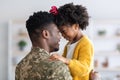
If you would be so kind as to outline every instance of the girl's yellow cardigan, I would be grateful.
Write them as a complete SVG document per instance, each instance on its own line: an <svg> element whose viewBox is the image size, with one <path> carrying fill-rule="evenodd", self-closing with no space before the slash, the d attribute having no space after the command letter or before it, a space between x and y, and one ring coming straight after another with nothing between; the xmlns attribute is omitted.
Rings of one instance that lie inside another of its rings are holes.
<svg viewBox="0 0 120 80"><path fill-rule="evenodd" d="M91 70L92 68L93 70L93 54L94 52L93 47L89 39L85 36L83 36L79 41L76 46L71 60L70 61L69 65L68 66L70 70L71 74L73 78L73 80L89 80L89 74ZM66 45L64 51L63 56L66 57L67 53L67 48Z"/></svg>

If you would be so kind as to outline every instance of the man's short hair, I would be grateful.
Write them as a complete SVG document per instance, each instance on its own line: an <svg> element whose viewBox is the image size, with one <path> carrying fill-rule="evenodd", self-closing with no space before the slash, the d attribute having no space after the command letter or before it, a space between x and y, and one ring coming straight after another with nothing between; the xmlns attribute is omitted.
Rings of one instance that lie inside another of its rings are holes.
<svg viewBox="0 0 120 80"><path fill-rule="evenodd" d="M48 27L49 24L54 23L54 19L53 15L47 12L43 11L38 11L40 12L35 12L34 14L30 16L28 20L26 22L26 27L29 35L34 34L38 35L36 31L37 29L41 30L47 27Z"/></svg>

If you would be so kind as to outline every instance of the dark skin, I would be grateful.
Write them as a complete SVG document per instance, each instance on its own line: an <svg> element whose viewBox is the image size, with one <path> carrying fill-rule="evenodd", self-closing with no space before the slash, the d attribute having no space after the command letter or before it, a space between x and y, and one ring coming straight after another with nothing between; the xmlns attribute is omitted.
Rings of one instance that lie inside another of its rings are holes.
<svg viewBox="0 0 120 80"><path fill-rule="evenodd" d="M78 24L74 24L70 26L70 25L65 26L67 25L63 26L62 25L59 29L63 37L67 40L72 43L77 42L83 35L79 28L79 25Z"/></svg>
<svg viewBox="0 0 120 80"><path fill-rule="evenodd" d="M59 31L56 25L54 24L50 24L48 28L47 29L43 29L41 32L40 30L39 37L35 37L37 38L33 37L32 39L32 43L33 47L39 47L46 50L46 51L50 53L51 52L59 50L59 42L61 37L60 36ZM36 34L32 35L32 36L36 36L34 35ZM55 33L57 34L54 34Z"/></svg>
<svg viewBox="0 0 120 80"><path fill-rule="evenodd" d="M71 26L66 25L68 26L61 26L59 29L63 37L71 43L71 44L76 42L81 38L82 38L83 35L79 28L79 25L78 24L74 24ZM51 55L50 59L55 60L59 60L63 62L68 65L70 60L57 54L52 54L54 55Z"/></svg>

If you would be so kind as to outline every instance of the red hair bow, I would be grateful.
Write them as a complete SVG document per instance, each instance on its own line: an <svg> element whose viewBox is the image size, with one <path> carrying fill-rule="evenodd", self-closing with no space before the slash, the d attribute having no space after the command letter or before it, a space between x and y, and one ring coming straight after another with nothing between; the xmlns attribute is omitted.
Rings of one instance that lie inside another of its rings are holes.
<svg viewBox="0 0 120 80"><path fill-rule="evenodd" d="M58 14L58 10L56 6L52 6L49 12L53 14L53 15L57 15Z"/></svg>

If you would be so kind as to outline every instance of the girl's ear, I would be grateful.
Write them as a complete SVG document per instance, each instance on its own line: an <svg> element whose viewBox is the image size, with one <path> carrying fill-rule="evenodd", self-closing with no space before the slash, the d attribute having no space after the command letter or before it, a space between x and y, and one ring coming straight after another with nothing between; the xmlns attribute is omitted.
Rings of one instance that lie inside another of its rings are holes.
<svg viewBox="0 0 120 80"><path fill-rule="evenodd" d="M47 30L43 30L42 33L43 38L48 39L50 35L49 31Z"/></svg>

